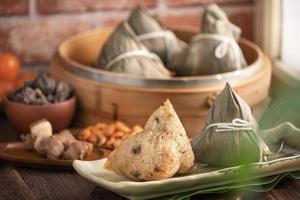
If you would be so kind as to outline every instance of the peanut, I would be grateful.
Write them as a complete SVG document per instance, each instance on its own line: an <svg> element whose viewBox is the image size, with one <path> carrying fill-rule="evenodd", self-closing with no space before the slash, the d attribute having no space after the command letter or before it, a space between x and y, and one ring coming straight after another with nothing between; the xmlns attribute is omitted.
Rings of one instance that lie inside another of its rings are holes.
<svg viewBox="0 0 300 200"><path fill-rule="evenodd" d="M91 131L89 129L85 129L80 133L79 138L80 140L84 140L85 141L89 139L91 135Z"/></svg>
<svg viewBox="0 0 300 200"><path fill-rule="evenodd" d="M116 138L122 138L125 134L125 133L121 131L117 131L112 135Z"/></svg>
<svg viewBox="0 0 300 200"><path fill-rule="evenodd" d="M91 135L88 140L90 142L94 144L97 144L98 142L98 138L96 134L91 134Z"/></svg>
<svg viewBox="0 0 300 200"><path fill-rule="evenodd" d="M94 126L98 129L104 129L107 125L104 123L98 123Z"/></svg>
<svg viewBox="0 0 300 200"><path fill-rule="evenodd" d="M99 140L98 142L98 146L101 146L105 144L107 140L107 138L103 135L97 135Z"/></svg>
<svg viewBox="0 0 300 200"><path fill-rule="evenodd" d="M120 131L126 132L126 133L130 132L130 128L123 123L124 122L117 121L115 124L116 128Z"/></svg>
<svg viewBox="0 0 300 200"><path fill-rule="evenodd" d="M114 137L110 137L108 141L106 142L106 146L110 147L108 148L113 148L113 143L115 142L115 138Z"/></svg>
<svg viewBox="0 0 300 200"><path fill-rule="evenodd" d="M122 140L120 139L116 139L112 145L113 145L113 148L115 148L119 146L121 144Z"/></svg>
<svg viewBox="0 0 300 200"><path fill-rule="evenodd" d="M141 126L137 125L135 125L132 130L132 134L135 135L137 133L139 133L143 131L143 128Z"/></svg>
<svg viewBox="0 0 300 200"><path fill-rule="evenodd" d="M116 128L117 127L113 124L108 125L104 130L104 134L107 136L110 136L115 132Z"/></svg>
<svg viewBox="0 0 300 200"><path fill-rule="evenodd" d="M88 148L87 156L91 156L93 151L93 144L89 143Z"/></svg>
<svg viewBox="0 0 300 200"><path fill-rule="evenodd" d="M132 129L130 128L124 123L120 121L111 124L101 123L97 123L96 125L87 127L80 133L79 138L79 139L91 142L95 145L101 146L105 146L113 149L120 145L123 140L132 136L137 133L138 133L144 130L141 126L135 125Z"/></svg>

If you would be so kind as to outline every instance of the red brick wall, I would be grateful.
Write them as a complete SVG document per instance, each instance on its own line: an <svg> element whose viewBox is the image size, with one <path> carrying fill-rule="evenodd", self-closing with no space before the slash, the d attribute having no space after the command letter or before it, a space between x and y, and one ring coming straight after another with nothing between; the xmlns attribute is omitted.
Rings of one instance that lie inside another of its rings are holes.
<svg viewBox="0 0 300 200"><path fill-rule="evenodd" d="M253 27L254 9L253 0L0 0L0 53L9 52L16 54L21 58L23 64L30 65L38 65L48 63L61 41L70 36L78 32L101 27L114 26L121 20L126 18L131 8L139 4L146 6L155 14L158 15L163 23L171 27L175 27L198 30L200 26L200 18L204 5L215 2L222 6L233 22L241 27L243 31L243 36L251 40L253 39Z"/></svg>

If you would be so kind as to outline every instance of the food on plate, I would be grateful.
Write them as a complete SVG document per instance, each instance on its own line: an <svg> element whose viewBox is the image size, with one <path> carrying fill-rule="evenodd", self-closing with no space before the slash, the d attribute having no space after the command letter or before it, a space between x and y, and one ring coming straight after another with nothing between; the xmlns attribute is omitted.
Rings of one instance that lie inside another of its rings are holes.
<svg viewBox="0 0 300 200"><path fill-rule="evenodd" d="M173 60L172 64L177 76L188 76L207 75L228 72L244 68L247 64L243 54L237 42L240 36L241 32L240 28L231 23L223 10L215 4L211 4L205 8L202 20L202 31L193 37L188 47L177 56Z"/></svg>
<svg viewBox="0 0 300 200"><path fill-rule="evenodd" d="M40 137L49 136L53 135L52 134L52 127L49 121L45 120L40 120L42 121L38 121L32 124L30 128L31 134L34 139L36 139Z"/></svg>
<svg viewBox="0 0 300 200"><path fill-rule="evenodd" d="M54 135L48 139L46 145L45 144L45 149L47 153L47 158L50 159L55 160L59 158L70 146L70 144L71 144L77 140L75 138L69 130L64 130Z"/></svg>
<svg viewBox="0 0 300 200"><path fill-rule="evenodd" d="M177 174L186 174L191 172L195 169L194 154L189 139L181 122L169 100L166 100L150 117L146 123L143 132L138 133L122 142L109 156L107 162L107 167L118 173L135 180L142 181L159 180L169 178Z"/></svg>
<svg viewBox="0 0 300 200"><path fill-rule="evenodd" d="M26 82L24 86L8 95L8 99L16 102L33 105L42 105L60 102L64 101L68 99L73 96L73 90L69 84L64 81L60 81L56 80L49 75L43 73L38 76L35 80Z"/></svg>
<svg viewBox="0 0 300 200"><path fill-rule="evenodd" d="M163 62L167 67L170 65L171 61L175 55L184 49L187 45L186 43L180 40L176 37L174 33L168 30L161 25L159 21L152 16L151 15L146 8L139 6L133 9L128 19L128 23L135 33L140 41L142 42L149 51L158 55Z"/></svg>
<svg viewBox="0 0 300 200"><path fill-rule="evenodd" d="M75 140L74 142L70 143L69 147L68 148L63 154L63 158L66 160L73 160L77 159L82 160L87 155L91 155L93 150L92 144L84 141Z"/></svg>
<svg viewBox="0 0 300 200"><path fill-rule="evenodd" d="M33 143L33 146L30 145L30 147L32 147L39 153L44 154L46 153L45 150L44 144L45 140L43 139L51 137L53 132L52 127L49 121L43 120L40 121L36 122L31 125L30 129L32 141L31 143L30 140L26 141L30 144Z"/></svg>
<svg viewBox="0 0 300 200"><path fill-rule="evenodd" d="M132 29L127 22L124 22L119 24L112 34L110 36L103 46L96 63L96 67L102 69L114 72L123 73L135 76L150 78L169 78L171 75L169 71L165 68L162 62L159 57L155 54L147 50L145 46L141 43Z"/></svg>
<svg viewBox="0 0 300 200"><path fill-rule="evenodd" d="M0 81L12 81L16 80L19 75L20 69L20 62L17 57L11 54L4 54L0 56Z"/></svg>
<svg viewBox="0 0 300 200"><path fill-rule="evenodd" d="M81 140L90 142L95 145L101 147L103 147L113 149L120 145L121 142L125 139L139 132L143 131L142 127L138 125L133 126L133 128L128 127L127 125L120 121L119 121L109 124L103 123L99 123L93 126L89 126L82 130L79 135L78 138Z"/></svg>
<svg viewBox="0 0 300 200"><path fill-rule="evenodd" d="M20 136L27 149L35 151L41 155L47 157L45 158L53 160L62 159L69 160L82 159L87 156L91 155L94 146L90 143L83 141L76 140L76 139L70 131L70 130L66 129L56 134L53 134L52 127L49 121L43 119L32 124L30 128L30 134Z"/></svg>
<svg viewBox="0 0 300 200"><path fill-rule="evenodd" d="M234 92L230 85L228 83L217 97L213 105L207 115L206 123L205 127L201 133L195 136L192 140L192 146L197 162L204 163L211 165L224 167L262 161L270 153L269 149L257 131L257 124L252 114L249 106L238 94Z"/></svg>

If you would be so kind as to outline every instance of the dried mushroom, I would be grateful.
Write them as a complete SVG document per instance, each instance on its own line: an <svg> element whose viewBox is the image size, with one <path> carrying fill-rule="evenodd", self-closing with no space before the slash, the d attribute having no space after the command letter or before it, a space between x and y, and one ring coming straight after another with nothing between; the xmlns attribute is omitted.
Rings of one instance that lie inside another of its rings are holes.
<svg viewBox="0 0 300 200"><path fill-rule="evenodd" d="M49 75L44 73L38 76L34 81L29 81L24 84L23 88L21 88L15 91L8 95L8 98L13 101L26 104L33 105L43 105L60 102L64 101L70 98L73 94L73 90L71 86L67 83L63 81L57 81Z"/></svg>
<svg viewBox="0 0 300 200"><path fill-rule="evenodd" d="M34 88L38 88L45 94L50 94L54 93L54 92L56 88L56 82L53 78L46 74L41 74L33 81L32 85Z"/></svg>

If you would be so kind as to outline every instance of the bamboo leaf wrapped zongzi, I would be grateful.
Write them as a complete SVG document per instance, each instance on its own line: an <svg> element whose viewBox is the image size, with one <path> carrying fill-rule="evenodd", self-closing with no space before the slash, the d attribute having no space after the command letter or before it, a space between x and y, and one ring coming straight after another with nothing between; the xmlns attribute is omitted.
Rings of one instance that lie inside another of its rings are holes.
<svg viewBox="0 0 300 200"><path fill-rule="evenodd" d="M139 39L146 47L149 51L158 55L167 67L171 64L170 63L174 56L183 50L187 45L187 44L176 37L174 33L169 30L165 29L147 10L143 7L137 6L131 13L128 19L128 23L132 28L135 32Z"/></svg>
<svg viewBox="0 0 300 200"><path fill-rule="evenodd" d="M215 74L237 70L246 66L247 64L240 48L237 42L239 38L241 31L238 27L230 23L224 11L215 4L213 4L206 7L202 19L202 31L193 37L188 47L182 52L172 61L172 65L176 72L176 75L181 76L191 76Z"/></svg>
<svg viewBox="0 0 300 200"><path fill-rule="evenodd" d="M140 42L134 32L128 24L127 21L119 24L103 46L97 61L96 64L96 68L98 68L110 71L122 73L149 78L168 78L171 76L170 72L166 69L158 56L148 51L144 45Z"/></svg>
<svg viewBox="0 0 300 200"><path fill-rule="evenodd" d="M217 97L212 107L209 111L206 121L206 125L202 133L195 136L192 141L192 145L197 161L203 163L216 166L231 166L254 162L262 161L263 158L270 153L268 147L261 138L256 129L257 124L251 112L251 110L247 103L242 100L232 89L228 83L226 86Z"/></svg>

